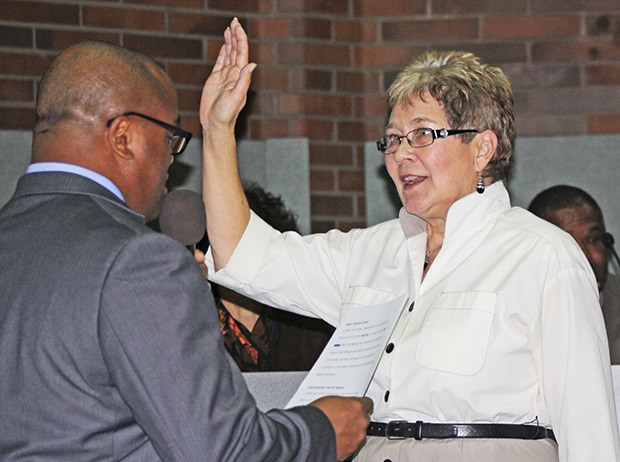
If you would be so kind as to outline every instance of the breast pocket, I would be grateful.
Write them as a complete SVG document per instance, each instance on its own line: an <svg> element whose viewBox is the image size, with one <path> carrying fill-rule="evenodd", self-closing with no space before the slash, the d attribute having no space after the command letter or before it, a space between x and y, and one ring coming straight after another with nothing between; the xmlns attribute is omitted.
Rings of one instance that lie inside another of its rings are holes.
<svg viewBox="0 0 620 462"><path fill-rule="evenodd" d="M497 293L479 292L442 293L432 309L422 328L416 350L415 357L418 365L428 368L463 375L474 375L481 370L485 362L497 299Z"/></svg>
<svg viewBox="0 0 620 462"><path fill-rule="evenodd" d="M350 286L346 292L342 303L341 310L343 314L349 309L358 307L383 304L395 299L399 295L388 291L362 286Z"/></svg>

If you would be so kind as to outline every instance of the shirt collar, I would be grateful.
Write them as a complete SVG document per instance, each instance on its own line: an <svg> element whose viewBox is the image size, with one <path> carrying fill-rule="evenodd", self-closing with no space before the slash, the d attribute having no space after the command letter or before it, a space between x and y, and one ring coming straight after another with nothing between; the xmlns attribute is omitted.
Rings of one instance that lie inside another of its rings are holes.
<svg viewBox="0 0 620 462"><path fill-rule="evenodd" d="M458 200L449 209L447 214L445 235L449 234L452 228L459 227L465 223L478 223L510 208L510 202L508 193L502 181L498 181L486 187L485 191L482 195L474 192ZM412 237L421 233L425 233L427 229L426 222L420 218L407 212L403 206L399 213L399 220L404 231L406 238Z"/></svg>
<svg viewBox="0 0 620 462"><path fill-rule="evenodd" d="M100 174L86 168L72 164L56 162L42 162L38 163L34 163L29 166L26 173L53 172L64 172L79 175L87 178L97 183L108 190L116 196L122 201L125 202L124 197L120 190L111 180Z"/></svg>

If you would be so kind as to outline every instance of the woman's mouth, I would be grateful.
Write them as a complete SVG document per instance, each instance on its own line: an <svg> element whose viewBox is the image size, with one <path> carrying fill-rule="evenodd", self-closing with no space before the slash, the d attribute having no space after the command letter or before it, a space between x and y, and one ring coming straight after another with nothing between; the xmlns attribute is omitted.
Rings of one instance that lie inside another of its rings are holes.
<svg viewBox="0 0 620 462"><path fill-rule="evenodd" d="M414 186L422 182L427 178L424 176L411 175L401 176L401 180L403 184L406 188Z"/></svg>

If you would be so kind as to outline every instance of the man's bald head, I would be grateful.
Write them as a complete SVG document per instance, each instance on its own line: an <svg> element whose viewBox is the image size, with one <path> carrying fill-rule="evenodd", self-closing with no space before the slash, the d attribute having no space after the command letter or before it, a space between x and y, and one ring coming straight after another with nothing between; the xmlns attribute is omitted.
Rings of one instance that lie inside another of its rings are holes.
<svg viewBox="0 0 620 462"><path fill-rule="evenodd" d="M37 98L37 122L34 135L52 130L60 123L68 121L83 123L100 123L125 111L140 111L158 104L177 104L171 91L172 83L156 61L142 54L104 42L86 41L69 48L56 58L46 72L41 82Z"/></svg>

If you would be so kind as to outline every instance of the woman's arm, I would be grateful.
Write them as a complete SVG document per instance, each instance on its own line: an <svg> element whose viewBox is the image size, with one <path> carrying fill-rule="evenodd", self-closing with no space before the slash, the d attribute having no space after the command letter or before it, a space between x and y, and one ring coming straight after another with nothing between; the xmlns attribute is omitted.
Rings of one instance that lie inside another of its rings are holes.
<svg viewBox="0 0 620 462"><path fill-rule="evenodd" d="M249 49L247 35L235 17L224 33L225 42L220 50L216 63L203 89L200 107L200 117L203 133L203 199L205 203L207 218L207 231L216 270L225 266L241 237L249 221L250 212L238 172L234 129L238 115L245 105L252 72L257 65L248 62Z"/></svg>

